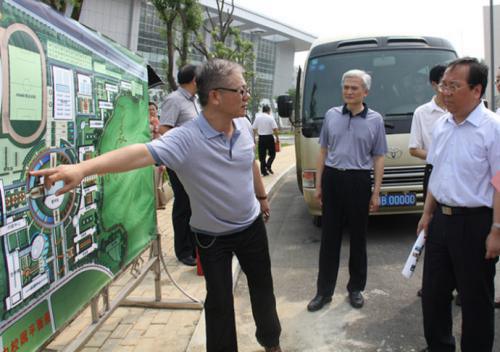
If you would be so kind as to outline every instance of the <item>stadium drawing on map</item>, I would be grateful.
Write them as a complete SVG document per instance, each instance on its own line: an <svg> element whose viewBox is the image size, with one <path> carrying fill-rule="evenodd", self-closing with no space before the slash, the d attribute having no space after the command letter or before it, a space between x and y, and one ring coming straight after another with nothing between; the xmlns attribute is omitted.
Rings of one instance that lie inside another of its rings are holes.
<svg viewBox="0 0 500 352"><path fill-rule="evenodd" d="M54 195L63 185L61 181L49 190L44 187L43 178L30 176L30 171L79 162L128 144L147 141L150 137L147 115L147 72L142 60L99 35L55 13L48 12L44 4L26 0L0 1L0 120L0 351L29 351L34 346L38 346L63 325L124 267L146 248L154 236L156 219L153 192L143 192L152 186L152 168L147 168L124 174L86 177L78 188L61 196Z"/></svg>

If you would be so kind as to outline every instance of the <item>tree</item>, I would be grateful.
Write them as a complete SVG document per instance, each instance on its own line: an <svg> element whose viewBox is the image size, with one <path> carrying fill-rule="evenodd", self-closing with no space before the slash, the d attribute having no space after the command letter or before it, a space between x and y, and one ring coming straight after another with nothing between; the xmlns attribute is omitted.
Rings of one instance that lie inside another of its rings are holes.
<svg viewBox="0 0 500 352"><path fill-rule="evenodd" d="M83 2L83 0L42 0L43 3L45 3L57 11L62 13L66 13L66 11L70 11L70 17L75 20L79 20L80 13Z"/></svg>

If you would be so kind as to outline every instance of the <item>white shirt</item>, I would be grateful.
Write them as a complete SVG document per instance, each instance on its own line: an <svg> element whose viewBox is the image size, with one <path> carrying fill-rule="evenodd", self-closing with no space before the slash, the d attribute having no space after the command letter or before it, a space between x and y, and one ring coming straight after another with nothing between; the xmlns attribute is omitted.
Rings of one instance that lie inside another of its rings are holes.
<svg viewBox="0 0 500 352"><path fill-rule="evenodd" d="M257 130L258 135L271 135L273 134L273 130L278 128L276 122L272 116L266 113L257 113L254 121L252 126L254 130Z"/></svg>
<svg viewBox="0 0 500 352"><path fill-rule="evenodd" d="M438 120L434 127L432 142L428 155L428 162L434 165L430 179L429 188L437 202L451 206L472 207L486 206L492 207L494 190L490 180L500 168L500 120L496 114L489 110L483 104L479 104L463 122L457 125L452 115L448 113Z"/></svg>
<svg viewBox="0 0 500 352"><path fill-rule="evenodd" d="M436 121L446 113L446 110L438 106L435 101L435 97L433 97L431 101L418 107L415 111L413 117L411 127L409 144L409 148L416 148L428 151L431 144L433 127Z"/></svg>
<svg viewBox="0 0 500 352"><path fill-rule="evenodd" d="M500 108L497 108L496 113L500 115Z"/></svg>

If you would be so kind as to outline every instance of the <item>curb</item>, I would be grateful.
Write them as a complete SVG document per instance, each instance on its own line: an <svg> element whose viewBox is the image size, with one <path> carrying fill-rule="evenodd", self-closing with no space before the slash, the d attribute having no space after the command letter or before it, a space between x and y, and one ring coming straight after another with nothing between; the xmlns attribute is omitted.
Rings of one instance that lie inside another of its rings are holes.
<svg viewBox="0 0 500 352"><path fill-rule="evenodd" d="M205 346L205 333L204 329L205 325L205 312L204 307L197 324L186 348L186 352L198 352L203 350L196 349L201 343ZM294 163L279 174L277 178L270 184L266 186L266 191L270 200L272 198L279 187L284 181L285 175L295 168L295 163ZM232 264L233 294L239 277L241 272L241 268L238 261L236 257L233 257Z"/></svg>

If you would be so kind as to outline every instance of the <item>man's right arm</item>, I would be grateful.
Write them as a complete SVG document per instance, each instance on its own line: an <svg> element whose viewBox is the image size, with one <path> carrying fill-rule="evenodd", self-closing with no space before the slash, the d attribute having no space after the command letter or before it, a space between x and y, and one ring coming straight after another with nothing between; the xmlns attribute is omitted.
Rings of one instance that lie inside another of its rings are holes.
<svg viewBox="0 0 500 352"><path fill-rule="evenodd" d="M64 181L64 187L57 191L56 196L65 193L78 186L84 177L97 174L101 175L103 174L124 172L144 167L155 163L155 161L145 144L133 144L101 155L95 158L89 159L77 164L69 164L63 165L53 168L30 172L31 175L39 177L43 175L45 187L49 189L58 181Z"/></svg>
<svg viewBox="0 0 500 352"><path fill-rule="evenodd" d="M418 108L414 114L411 125L410 134L409 151L410 155L416 157L425 161L427 157L427 151L421 147L423 143L422 142L422 133L420 123L421 118L420 113Z"/></svg>
<svg viewBox="0 0 500 352"><path fill-rule="evenodd" d="M412 156L416 157L425 161L427 157L427 152L425 149L417 148L409 148L409 152Z"/></svg>
<svg viewBox="0 0 500 352"><path fill-rule="evenodd" d="M316 197L320 202L321 204L322 200L322 174L323 174L326 157L327 157L328 149L326 148L321 147L320 149L320 153L318 157L316 169L316 185L315 183L316 189Z"/></svg>
<svg viewBox="0 0 500 352"><path fill-rule="evenodd" d="M425 200L423 213L417 227L417 236L423 229L426 236L427 236L428 231L428 227L433 216L434 210L436 209L437 203L433 195L429 189Z"/></svg>

